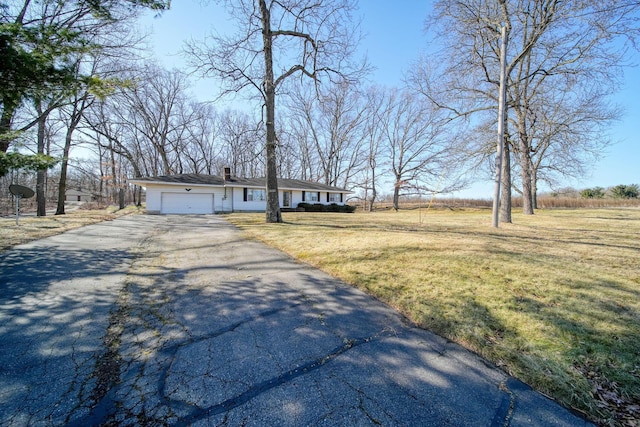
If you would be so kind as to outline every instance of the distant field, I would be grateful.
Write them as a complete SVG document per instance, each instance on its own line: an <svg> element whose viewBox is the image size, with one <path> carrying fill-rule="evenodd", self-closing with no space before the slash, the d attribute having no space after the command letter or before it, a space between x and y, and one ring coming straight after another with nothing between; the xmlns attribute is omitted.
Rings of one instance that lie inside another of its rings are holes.
<svg viewBox="0 0 640 427"><path fill-rule="evenodd" d="M264 214L232 214L227 217L248 234L328 272L376 296L399 310L421 326L459 343L491 360L503 369L566 405L582 411L599 424L637 426L640 418L640 208L539 210L535 216L514 215L514 224L502 224L500 229L492 229L490 210L452 208L392 212L340 214L284 213L285 224L264 224Z"/></svg>
<svg viewBox="0 0 640 427"><path fill-rule="evenodd" d="M542 209L561 208L640 208L640 199L620 199L606 198L598 199L596 198L586 199L578 197L558 197L542 196L537 199L538 208ZM439 197L434 198L425 198L421 201L413 200L401 200L400 209L434 208L492 208L492 199L451 198ZM388 210L392 208L392 201L381 201L376 203L376 210ZM522 208L522 197L512 197L512 206L515 211ZM367 210L365 204L354 200L349 202L363 210Z"/></svg>

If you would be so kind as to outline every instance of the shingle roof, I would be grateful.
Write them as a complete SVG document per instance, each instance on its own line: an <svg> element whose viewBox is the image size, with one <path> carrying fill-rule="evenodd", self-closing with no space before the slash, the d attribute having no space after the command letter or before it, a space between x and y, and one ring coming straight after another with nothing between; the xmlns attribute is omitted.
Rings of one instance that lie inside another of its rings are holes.
<svg viewBox="0 0 640 427"><path fill-rule="evenodd" d="M197 174L179 174L175 175L169 175L131 179L130 182L136 183L140 182L157 183L220 186L229 185L237 187L253 187L262 188L266 187L266 178L243 178L233 177L227 182L220 176ZM284 179L278 178L278 189L327 191L338 192L351 192L342 188L307 181L291 179Z"/></svg>

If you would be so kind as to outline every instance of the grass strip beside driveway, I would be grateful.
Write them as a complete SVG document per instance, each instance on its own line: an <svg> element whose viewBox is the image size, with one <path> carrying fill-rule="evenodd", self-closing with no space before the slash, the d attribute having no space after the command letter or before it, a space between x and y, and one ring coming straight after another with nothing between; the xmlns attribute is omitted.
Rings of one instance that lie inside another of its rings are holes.
<svg viewBox="0 0 640 427"><path fill-rule="evenodd" d="M20 216L17 226L15 216L5 217L0 217L0 251L16 245L62 233L66 231L87 225L104 221L112 220L120 216L129 214L142 212L142 209L134 206L129 206L121 210L114 206L111 206L105 209L89 210L81 209L71 211L64 215L49 215L41 217L30 215L28 216L24 215Z"/></svg>
<svg viewBox="0 0 640 427"><path fill-rule="evenodd" d="M531 217L514 213L514 224L502 224L498 230L491 227L490 211L484 210L441 210L343 214L284 213L285 224L265 224L264 214L233 214L226 217L252 237L261 240L364 290L391 305L421 326L459 343L489 359L508 372L566 405L581 411L600 425L634 426L640 416L640 222L640 209L578 209L574 210L541 210Z"/></svg>

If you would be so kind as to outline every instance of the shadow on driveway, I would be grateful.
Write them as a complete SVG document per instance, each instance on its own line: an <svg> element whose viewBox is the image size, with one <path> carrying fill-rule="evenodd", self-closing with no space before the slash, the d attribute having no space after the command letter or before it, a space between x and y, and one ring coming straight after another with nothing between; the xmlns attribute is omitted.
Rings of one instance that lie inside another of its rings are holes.
<svg viewBox="0 0 640 427"><path fill-rule="evenodd" d="M254 426L419 425L498 426L509 425L572 426L587 424L581 419L453 343L412 326L396 312L363 293L270 247L240 238L239 231L219 217L140 217L128 224L123 222L67 238L65 246L50 245L51 254L20 246L0 260L0 268L10 276L9 292L0 299L0 424L14 426L37 424L82 426L91 425L207 425ZM6 266L15 262L16 269L29 271L36 276L28 280ZM128 227L138 234L121 234Z"/></svg>

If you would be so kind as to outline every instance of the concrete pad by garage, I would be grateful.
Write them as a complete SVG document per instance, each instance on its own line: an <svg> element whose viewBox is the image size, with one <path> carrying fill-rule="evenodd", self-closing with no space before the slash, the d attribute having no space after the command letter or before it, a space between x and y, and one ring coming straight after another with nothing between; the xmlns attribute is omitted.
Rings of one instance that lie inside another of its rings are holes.
<svg viewBox="0 0 640 427"><path fill-rule="evenodd" d="M458 346L410 324L389 307L327 275L262 244L244 239L237 229L218 216L130 216L14 248L1 254L0 339L0 425L123 425L336 426L340 425L435 426L581 426L589 423Z"/></svg>

